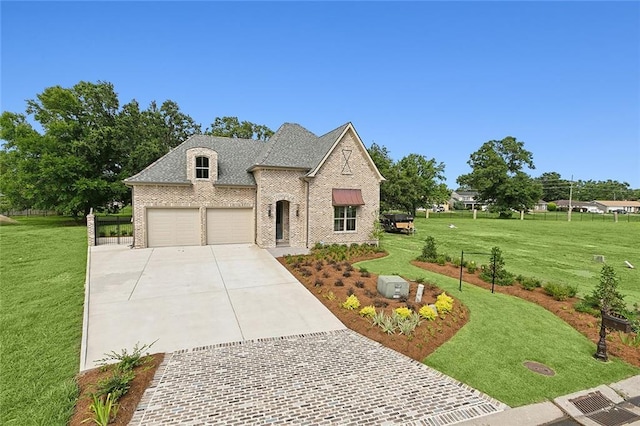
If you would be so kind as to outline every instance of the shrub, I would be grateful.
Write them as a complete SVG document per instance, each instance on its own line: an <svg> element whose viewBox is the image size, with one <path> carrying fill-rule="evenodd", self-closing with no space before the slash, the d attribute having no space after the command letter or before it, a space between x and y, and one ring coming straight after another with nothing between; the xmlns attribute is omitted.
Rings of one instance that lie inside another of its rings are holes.
<svg viewBox="0 0 640 426"><path fill-rule="evenodd" d="M314 283L315 288L316 287L319 287L324 285L324 282L320 279L316 279Z"/></svg>
<svg viewBox="0 0 640 426"><path fill-rule="evenodd" d="M402 321L397 324L397 328L399 329L400 333L410 337L413 333L417 325L413 321L407 320L406 321Z"/></svg>
<svg viewBox="0 0 640 426"><path fill-rule="evenodd" d="M352 265L348 262L344 262L343 267L344 265L345 270L350 272L354 271L354 269Z"/></svg>
<svg viewBox="0 0 640 426"><path fill-rule="evenodd" d="M596 316L600 315L600 312L598 308L598 303L593 304L585 299L579 301L574 304L574 309L578 312L587 313L591 315Z"/></svg>
<svg viewBox="0 0 640 426"><path fill-rule="evenodd" d="M97 384L96 395L99 397L110 395L112 401L116 401L129 390L131 383L135 376L134 372L131 370L120 370L116 368L111 375L101 380Z"/></svg>
<svg viewBox="0 0 640 426"><path fill-rule="evenodd" d="M434 320L437 316L437 314L434 309L427 305L425 305L420 308L419 313L420 317L421 317L427 320Z"/></svg>
<svg viewBox="0 0 640 426"><path fill-rule="evenodd" d="M149 355L148 351L155 343L157 340L149 344L139 345L139 342L134 345L131 354L126 349L122 349L120 353L114 351L105 354L105 358L101 359L97 361L100 365L105 366L113 361L118 361L117 369L121 371L127 371L132 370L136 367L143 365L149 360L148 355ZM142 354L146 351L148 352L144 355Z"/></svg>
<svg viewBox="0 0 640 426"><path fill-rule="evenodd" d="M334 286L340 287L344 286L344 281L343 283L342 279L337 279L334 284Z"/></svg>
<svg viewBox="0 0 640 426"><path fill-rule="evenodd" d="M437 249L436 245L435 240L432 236L427 236L425 240L425 244L423 247L421 255L418 258L419 261L430 262L435 262L437 257Z"/></svg>
<svg viewBox="0 0 640 426"><path fill-rule="evenodd" d="M396 327L396 323L391 316L384 316L384 317L382 321L381 327L384 332L388 334L394 334Z"/></svg>
<svg viewBox="0 0 640 426"><path fill-rule="evenodd" d="M374 299L373 303L375 307L380 308L385 308L388 306L388 302L385 301L381 299Z"/></svg>
<svg viewBox="0 0 640 426"><path fill-rule="evenodd" d="M502 286L513 285L514 275L505 270L504 266L505 264L500 247L493 247L489 265L481 267L480 278L486 282L490 283L495 279L495 283Z"/></svg>
<svg viewBox="0 0 640 426"><path fill-rule="evenodd" d="M336 297L334 293L331 291L329 291L324 297L331 301L334 301Z"/></svg>
<svg viewBox="0 0 640 426"><path fill-rule="evenodd" d="M614 269L608 265L604 265L601 271L600 279L599 283L590 295L584 298L597 304L599 309L602 300L604 307L616 312L620 313L627 309L624 301L624 297L617 289L619 279L616 275Z"/></svg>
<svg viewBox="0 0 640 426"><path fill-rule="evenodd" d="M346 309L351 310L357 309L360 307L360 303L356 296L352 294L342 303L342 307Z"/></svg>
<svg viewBox="0 0 640 426"><path fill-rule="evenodd" d="M409 309L405 307L395 308L394 313L396 314L403 319L405 319L411 316L412 311Z"/></svg>
<svg viewBox="0 0 640 426"><path fill-rule="evenodd" d="M320 271L322 270L324 266L324 262L322 260L318 260L315 265L315 269L318 271Z"/></svg>
<svg viewBox="0 0 640 426"><path fill-rule="evenodd" d="M329 278L330 276L330 274L329 273L325 271L325 272L322 273L322 277L325 278Z"/></svg>
<svg viewBox="0 0 640 426"><path fill-rule="evenodd" d="M509 286L513 285L514 279L514 275L511 273L507 271L502 271L501 275L498 277L496 277L496 284L497 284L501 286Z"/></svg>
<svg viewBox="0 0 640 426"><path fill-rule="evenodd" d="M452 311L453 307L453 299L444 292L437 296L435 306L439 313L448 313Z"/></svg>
<svg viewBox="0 0 640 426"><path fill-rule="evenodd" d="M370 305L364 307L360 310L359 314L364 317L371 318L376 314L376 310L374 306Z"/></svg>
<svg viewBox="0 0 640 426"><path fill-rule="evenodd" d="M453 258L452 257L452 256L448 254L444 254L443 256L445 257L445 261L447 262L451 262Z"/></svg>
<svg viewBox="0 0 640 426"><path fill-rule="evenodd" d="M349 277L351 276L351 272L347 270L345 270L342 275L345 277Z"/></svg>
<svg viewBox="0 0 640 426"><path fill-rule="evenodd" d="M355 286L358 288L364 288L365 283L362 281L359 280L355 282Z"/></svg>
<svg viewBox="0 0 640 426"><path fill-rule="evenodd" d="M354 294L355 292L353 287L350 287L347 291L347 296L350 296Z"/></svg>
<svg viewBox="0 0 640 426"><path fill-rule="evenodd" d="M360 268L359 272L361 277L370 277L370 275L369 271L365 268Z"/></svg>
<svg viewBox="0 0 640 426"><path fill-rule="evenodd" d="M425 280L424 277L417 277L415 280L416 283L420 284L424 283Z"/></svg>
<svg viewBox="0 0 640 426"><path fill-rule="evenodd" d="M308 277L312 275L312 271L307 268L301 268L300 271L301 275L305 277Z"/></svg>
<svg viewBox="0 0 640 426"><path fill-rule="evenodd" d="M577 287L569 285L564 284L560 284L549 282L543 286L544 292L554 299L558 301L562 301L566 300L571 297L574 297L577 293Z"/></svg>
<svg viewBox="0 0 640 426"><path fill-rule="evenodd" d="M444 266L446 263L446 259L445 255L438 255L436 258L436 263L441 266Z"/></svg>
<svg viewBox="0 0 640 426"><path fill-rule="evenodd" d="M461 265L461 260L458 256L458 258L454 258L452 261L453 266L458 267L458 269Z"/></svg>
<svg viewBox="0 0 640 426"><path fill-rule="evenodd" d="M475 262L473 261L471 261L467 263L467 272L473 274L475 273L478 268Z"/></svg>
<svg viewBox="0 0 640 426"><path fill-rule="evenodd" d="M542 286L542 284L540 280L534 277L525 277L518 280L521 284L524 289L527 290L531 291Z"/></svg>
<svg viewBox="0 0 640 426"><path fill-rule="evenodd" d="M557 209L557 207L556 203L550 202L548 203L547 204L547 210L550 211L556 211Z"/></svg>

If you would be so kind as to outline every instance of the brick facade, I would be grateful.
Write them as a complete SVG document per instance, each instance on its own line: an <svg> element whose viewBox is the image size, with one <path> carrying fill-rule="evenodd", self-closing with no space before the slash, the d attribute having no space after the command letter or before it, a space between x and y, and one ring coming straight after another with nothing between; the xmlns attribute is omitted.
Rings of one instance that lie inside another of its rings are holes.
<svg viewBox="0 0 640 426"><path fill-rule="evenodd" d="M371 166L364 151L363 147L352 130L349 130L339 142L311 181L309 187L309 246L319 242L330 243L342 243L346 244L376 242L371 239L374 221L378 221L379 207L379 184L377 172ZM332 188L355 189L360 189L365 205L357 207L356 231L334 232L332 193Z"/></svg>
<svg viewBox="0 0 640 426"><path fill-rule="evenodd" d="M134 243L136 248L142 248L146 247L147 238L146 233L146 208L199 208L201 225L201 245L206 245L206 208L222 208L255 207L255 188L217 187L210 182L198 180L192 185L179 186L159 185L135 185L132 194L133 203Z"/></svg>
<svg viewBox="0 0 640 426"><path fill-rule="evenodd" d="M257 187L223 187L214 185L218 175L217 153L211 149L198 147L186 151L187 177L191 184L168 185L156 184L134 184L132 192L135 247L146 247L146 208L198 208L200 212L201 231L200 242L203 246L207 243L206 228L206 208L220 208L247 207L254 208L255 228L255 242L258 246L267 248L276 246L276 219L278 206L282 204L282 244L294 247L310 247L319 242L345 244L375 242L371 237L374 221L378 220L379 202L379 174L368 158L365 148L352 128L348 129L319 168L311 176L306 177L308 170L271 167L260 167L252 171ZM333 188L361 189L364 205L356 207L356 231L334 232L334 207L332 201ZM195 179L195 158L204 155L209 159L209 179Z"/></svg>

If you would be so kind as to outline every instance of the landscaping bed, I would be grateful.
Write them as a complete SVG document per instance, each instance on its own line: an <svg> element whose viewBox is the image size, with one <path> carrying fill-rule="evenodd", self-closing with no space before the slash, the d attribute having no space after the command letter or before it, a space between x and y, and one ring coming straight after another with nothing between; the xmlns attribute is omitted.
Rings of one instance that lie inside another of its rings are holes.
<svg viewBox="0 0 640 426"><path fill-rule="evenodd" d="M156 371L164 359L165 353L157 353L146 357L145 363L133 369L134 377L127 392L117 400L118 408L116 416L109 425L124 426L129 423L145 391L152 381ZM90 408L92 401L92 394L98 390L97 384L113 375L116 363L105 367L100 367L85 371L81 373L77 376L77 382L80 394L75 407L74 413L69 423L70 426L80 426L88 424L95 424L92 419L93 414Z"/></svg>
<svg viewBox="0 0 640 426"><path fill-rule="evenodd" d="M544 289L539 287L531 290L527 290L517 284L509 286L500 286L496 284L493 291L518 297L539 305L561 318L575 329L595 343L599 341L600 319L588 313L575 311L574 305L580 300L574 296L562 301L555 300L545 293ZM607 332L607 343L608 353L640 368L640 348L624 344L618 332ZM411 264L426 270L454 278L459 279L460 275L460 267L449 263L442 265L436 263L416 261ZM469 283L490 290L492 285L482 280L477 273L470 273L465 269L463 275L463 283Z"/></svg>
<svg viewBox="0 0 640 426"><path fill-rule="evenodd" d="M377 312L392 316L394 311L399 308L407 308L417 314L423 306L436 303L436 297L444 292L440 288L427 282L422 283L424 287L422 302L415 302L416 293L419 283L409 281L409 296L404 300L383 298L377 291L377 276L352 266L352 262L377 258L387 255L379 252L342 254L335 255L329 252L319 252L305 256L285 256L278 259L309 291L349 328L381 344L420 362L462 328L468 320L469 314L468 308L454 298L452 312L446 313L442 312L432 320L422 319L413 332L408 335L403 334L397 329L392 333L386 333L379 325L374 325L372 319L361 315L360 310L366 306L374 306ZM355 309L347 309L342 305L352 293L359 300L359 307Z"/></svg>

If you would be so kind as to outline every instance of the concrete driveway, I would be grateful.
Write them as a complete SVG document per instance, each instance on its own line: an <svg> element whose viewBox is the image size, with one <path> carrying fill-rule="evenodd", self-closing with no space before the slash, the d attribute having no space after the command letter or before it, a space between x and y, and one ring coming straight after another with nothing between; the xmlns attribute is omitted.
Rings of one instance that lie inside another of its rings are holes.
<svg viewBox="0 0 640 426"><path fill-rule="evenodd" d="M247 244L143 249L131 249L126 246L99 246L90 248L80 370L93 368L105 353L126 349L130 351L136 343L147 344L157 340L150 352L168 352L217 344L264 338L295 335L345 329L344 325L265 250Z"/></svg>

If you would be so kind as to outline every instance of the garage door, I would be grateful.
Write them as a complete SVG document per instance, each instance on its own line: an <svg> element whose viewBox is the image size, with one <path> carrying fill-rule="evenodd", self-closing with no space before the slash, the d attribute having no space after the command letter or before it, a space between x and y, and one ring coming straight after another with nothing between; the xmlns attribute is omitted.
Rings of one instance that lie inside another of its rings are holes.
<svg viewBox="0 0 640 426"><path fill-rule="evenodd" d="M198 209L157 209L147 209L147 241L148 247L183 246L200 245L200 217Z"/></svg>
<svg viewBox="0 0 640 426"><path fill-rule="evenodd" d="M250 243L254 243L254 224L253 209L249 208L238 208L234 209L207 209L207 244L213 244Z"/></svg>

